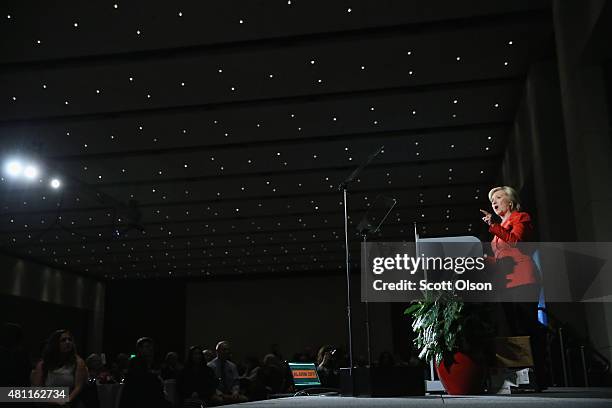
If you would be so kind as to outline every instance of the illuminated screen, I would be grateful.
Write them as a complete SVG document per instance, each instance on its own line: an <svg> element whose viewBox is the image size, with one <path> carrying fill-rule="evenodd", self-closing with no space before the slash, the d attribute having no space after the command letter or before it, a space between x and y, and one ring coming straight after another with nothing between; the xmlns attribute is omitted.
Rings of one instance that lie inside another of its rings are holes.
<svg viewBox="0 0 612 408"><path fill-rule="evenodd" d="M289 363L289 368L290 368L294 384L297 387L312 387L321 385L316 368L315 363Z"/></svg>

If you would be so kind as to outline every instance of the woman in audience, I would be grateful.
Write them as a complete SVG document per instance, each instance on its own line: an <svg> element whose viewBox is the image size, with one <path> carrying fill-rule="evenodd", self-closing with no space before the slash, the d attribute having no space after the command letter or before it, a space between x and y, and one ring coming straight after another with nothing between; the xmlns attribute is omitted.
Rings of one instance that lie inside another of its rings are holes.
<svg viewBox="0 0 612 408"><path fill-rule="evenodd" d="M200 401L210 404L218 404L222 401L215 394L218 381L213 370L207 366L205 362L202 348L198 346L192 346L189 350L186 359L184 368L179 375L177 384L179 397L181 402L180 406L189 406L189 403Z"/></svg>
<svg viewBox="0 0 612 408"><path fill-rule="evenodd" d="M32 386L61 387L69 387L69 395L68 399L74 406L78 406L78 398L86 384L88 377L87 367L84 361L77 353L72 334L67 330L57 330L50 337L44 349L42 359L36 366L32 376Z"/></svg>

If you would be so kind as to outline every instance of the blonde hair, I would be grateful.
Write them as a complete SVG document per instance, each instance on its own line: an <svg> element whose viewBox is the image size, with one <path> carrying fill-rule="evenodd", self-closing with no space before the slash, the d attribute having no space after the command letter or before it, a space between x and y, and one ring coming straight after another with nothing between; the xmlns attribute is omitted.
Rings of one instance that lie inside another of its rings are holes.
<svg viewBox="0 0 612 408"><path fill-rule="evenodd" d="M495 187L490 190L488 194L489 201L491 201L493 194L498 191L503 191L507 196L509 200L512 204L511 209L513 210L520 211L521 209L520 199L518 193L514 188L507 186L498 186L500 187Z"/></svg>

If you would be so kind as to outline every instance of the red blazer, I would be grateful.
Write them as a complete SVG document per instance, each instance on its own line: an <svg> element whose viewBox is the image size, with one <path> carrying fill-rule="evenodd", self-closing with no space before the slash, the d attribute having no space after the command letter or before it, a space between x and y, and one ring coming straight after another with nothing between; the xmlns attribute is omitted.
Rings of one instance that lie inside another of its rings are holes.
<svg viewBox="0 0 612 408"><path fill-rule="evenodd" d="M532 237L533 229L529 213L514 211L506 221L501 224L494 223L490 225L489 230L494 236L491 244L495 257L496 261L502 258L511 257L515 264L511 272L506 275L506 288L510 288L528 284L536 283L536 268L530 254L524 253L516 246L517 242L529 242Z"/></svg>

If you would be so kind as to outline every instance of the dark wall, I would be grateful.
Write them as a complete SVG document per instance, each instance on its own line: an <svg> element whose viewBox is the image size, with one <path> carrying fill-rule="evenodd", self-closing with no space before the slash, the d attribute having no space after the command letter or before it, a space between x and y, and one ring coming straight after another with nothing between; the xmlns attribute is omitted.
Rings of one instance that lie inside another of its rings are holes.
<svg viewBox="0 0 612 408"><path fill-rule="evenodd" d="M82 309L45 302L32 300L28 298L6 295L0 295L0 322L8 322L20 324L23 330L25 345L34 362L39 357L41 346L53 331L60 329L69 329L74 335L78 353L82 356L86 356L90 351L85 348L88 343L88 321L91 317L91 312Z"/></svg>
<svg viewBox="0 0 612 408"><path fill-rule="evenodd" d="M196 344L212 347L221 339L232 340L235 359L240 360L248 355L263 357L272 343L279 344L284 355L288 357L308 346L316 348L322 344L329 343L342 347L346 344L347 332L345 308L346 285L343 274L334 275L283 277L252 277L183 281L166 280L109 282L106 287L104 337L104 351L111 361L118 352L133 353L136 339L142 336L152 337L156 342L159 361L167 351L177 351L183 356L186 346ZM389 304L371 304L372 349L375 357L383 350L393 351L392 330L392 318ZM364 306L360 301L360 289L358 276L354 275L352 289L355 358L365 356ZM400 324L410 325L403 318Z"/></svg>
<svg viewBox="0 0 612 408"><path fill-rule="evenodd" d="M314 350L324 344L330 344L346 349L345 304L345 282L342 274L325 277L318 276L312 277L299 276L293 277L231 279L189 283L187 287L187 318L186 335L189 344L200 344L212 349L219 340L227 340L232 343L234 356L239 360L247 356L263 357L268 351L273 343L278 344L282 353L287 356L311 346ZM204 324L208 316L214 318L214 324Z"/></svg>
<svg viewBox="0 0 612 408"><path fill-rule="evenodd" d="M156 351L160 359L167 351L178 351L182 356L184 352L185 336L185 281L162 280L140 281L109 282L106 287L104 329L104 344L103 349L109 359L113 359L118 352L134 353L136 339L145 336L153 338L156 343Z"/></svg>

